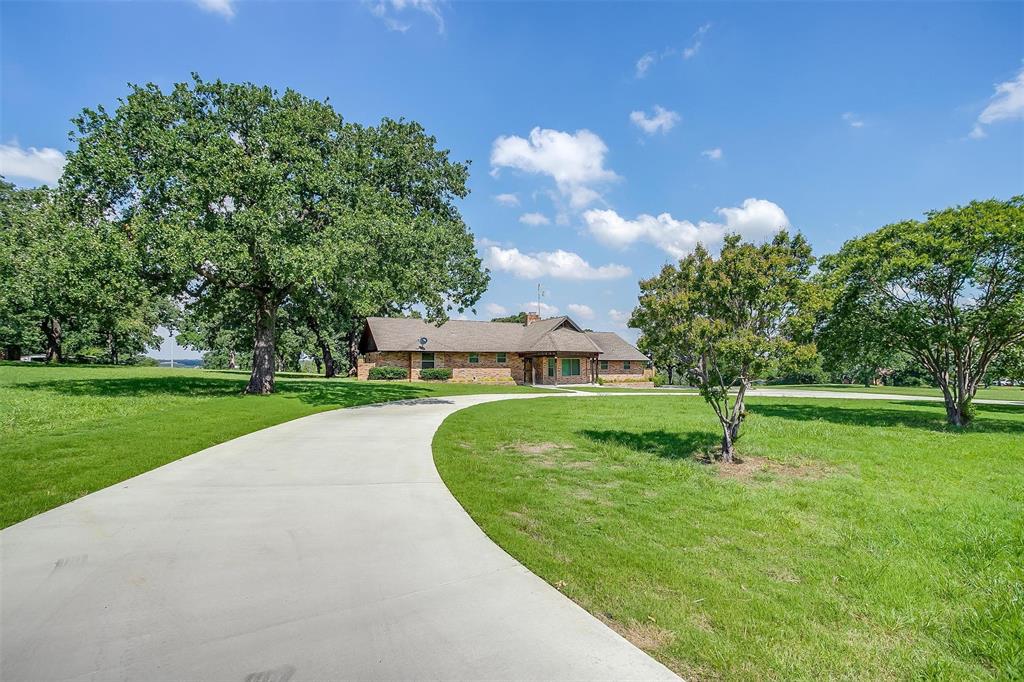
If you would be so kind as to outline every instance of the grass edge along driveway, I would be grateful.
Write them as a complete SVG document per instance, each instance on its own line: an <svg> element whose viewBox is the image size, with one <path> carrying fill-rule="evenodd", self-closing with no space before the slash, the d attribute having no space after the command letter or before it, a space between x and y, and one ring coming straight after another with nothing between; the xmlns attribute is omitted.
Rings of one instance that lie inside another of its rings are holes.
<svg viewBox="0 0 1024 682"><path fill-rule="evenodd" d="M1024 408L1004 405L979 406L977 424L963 433L945 427L943 406L936 403L752 397L740 450L748 468L727 476L692 455L715 446L718 432L709 408L690 397L600 397L492 403L460 411L446 420L434 438L434 459L447 486L479 525L500 546L561 591L687 679L798 679L1019 678L1024 672L1024 458Z"/></svg>
<svg viewBox="0 0 1024 682"><path fill-rule="evenodd" d="M52 366L11 363L0 365L0 491L0 529L14 523L201 450L251 432L322 411L388 401L461 394L528 392L528 388L501 385L404 382L362 382L346 379L327 380L307 375L278 375L278 392L270 396L242 396L248 373L176 369L88 366Z"/></svg>

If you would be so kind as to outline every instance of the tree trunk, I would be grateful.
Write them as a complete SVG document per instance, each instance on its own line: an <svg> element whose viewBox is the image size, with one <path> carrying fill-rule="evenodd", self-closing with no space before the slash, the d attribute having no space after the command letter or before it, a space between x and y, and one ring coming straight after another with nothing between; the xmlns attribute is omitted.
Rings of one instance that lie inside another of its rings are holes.
<svg viewBox="0 0 1024 682"><path fill-rule="evenodd" d="M732 433L732 426L728 423L723 423L722 456L722 461L725 463L733 463L734 447L731 431Z"/></svg>
<svg viewBox="0 0 1024 682"><path fill-rule="evenodd" d="M316 372L318 375L322 373L323 368L322 365L322 361L319 356L313 355L313 359L315 366Z"/></svg>
<svg viewBox="0 0 1024 682"><path fill-rule="evenodd" d="M19 361L22 353L20 345L14 344L8 344L5 348L5 354L6 360L11 361Z"/></svg>
<svg viewBox="0 0 1024 682"><path fill-rule="evenodd" d="M358 336L356 332L350 332L346 337L347 345L348 373L349 376L356 376L357 372L358 354Z"/></svg>
<svg viewBox="0 0 1024 682"><path fill-rule="evenodd" d="M233 369L231 370L237 369L237 363L236 354L234 350L230 350L228 358L228 369Z"/></svg>
<svg viewBox="0 0 1024 682"><path fill-rule="evenodd" d="M668 385L674 385L673 378L673 366L669 365L667 368Z"/></svg>
<svg viewBox="0 0 1024 682"><path fill-rule="evenodd" d="M334 378L337 374L336 363L328 339L321 332L320 326L316 318L312 315L307 318L307 327L314 333L317 344L320 349L324 367L324 374L325 378ZM319 361L318 364L318 373L319 371Z"/></svg>
<svg viewBox="0 0 1024 682"><path fill-rule="evenodd" d="M255 337L251 377L244 392L250 394L265 395L273 393L275 381L275 334L277 307L275 302L268 295L263 295L258 299L256 317Z"/></svg>
<svg viewBox="0 0 1024 682"><path fill-rule="evenodd" d="M62 343L62 331L60 322L55 318L51 317L47 317L40 323L40 327L44 334L46 339L46 362L52 362L61 363L63 359L61 343Z"/></svg>

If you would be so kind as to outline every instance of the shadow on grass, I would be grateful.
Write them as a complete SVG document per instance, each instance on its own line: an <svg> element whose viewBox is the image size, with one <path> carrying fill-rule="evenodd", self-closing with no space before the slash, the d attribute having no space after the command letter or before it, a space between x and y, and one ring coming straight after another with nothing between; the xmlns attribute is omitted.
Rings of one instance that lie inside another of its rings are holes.
<svg viewBox="0 0 1024 682"><path fill-rule="evenodd" d="M168 375L156 377L101 378L93 379L64 379L23 383L10 386L12 390L42 390L69 396L122 397L150 397L154 396L214 398L241 397L249 375L236 378L224 376L207 378L201 377ZM399 384L374 384L344 381L290 379L278 382L275 395L299 400L310 405L325 406L346 406L388 401L420 398L430 393L422 388Z"/></svg>
<svg viewBox="0 0 1024 682"><path fill-rule="evenodd" d="M746 408L751 414L797 421L826 421L837 424L872 427L907 427L946 433L994 432L999 433L1024 433L1024 418L1020 420L1003 419L993 415L1006 414L1016 414L1024 416L1024 408L1013 406L976 404L977 416L973 424L965 429L958 429L947 424L944 404L931 401L900 401L886 402L879 405L879 401L851 401L849 406L822 405L816 402L785 403L773 402L748 402Z"/></svg>
<svg viewBox="0 0 1024 682"><path fill-rule="evenodd" d="M674 433L661 430L634 432L618 430L595 430L585 429L577 433L595 442L622 446L643 453L652 453L661 458L677 460L682 459L693 459L702 455L721 442L715 434L707 432L692 432L685 434Z"/></svg>

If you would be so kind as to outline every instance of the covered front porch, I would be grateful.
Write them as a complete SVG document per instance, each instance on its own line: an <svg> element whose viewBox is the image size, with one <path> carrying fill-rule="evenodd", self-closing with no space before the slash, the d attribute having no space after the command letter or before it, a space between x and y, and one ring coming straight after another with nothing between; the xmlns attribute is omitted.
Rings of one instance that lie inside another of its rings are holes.
<svg viewBox="0 0 1024 682"><path fill-rule="evenodd" d="M535 385L569 385L592 384L597 382L598 353L568 353L563 355L557 354L536 353L534 354L523 354L523 383Z"/></svg>

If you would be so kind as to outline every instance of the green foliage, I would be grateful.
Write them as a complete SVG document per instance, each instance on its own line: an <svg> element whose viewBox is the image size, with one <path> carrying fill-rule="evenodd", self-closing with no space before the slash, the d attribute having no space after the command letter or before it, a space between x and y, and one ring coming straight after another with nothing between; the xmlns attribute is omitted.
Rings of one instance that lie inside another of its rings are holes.
<svg viewBox="0 0 1024 682"><path fill-rule="evenodd" d="M903 353L927 370L945 395L949 422L958 425L970 423L966 408L991 363L1007 348L1024 340L1024 195L1006 201L988 200L927 213L924 221L911 220L889 225L865 236L848 241L838 254L822 259L822 285L833 292L834 303L819 333L824 345L845 358L859 355L884 359Z"/></svg>
<svg viewBox="0 0 1024 682"><path fill-rule="evenodd" d="M59 362L66 356L86 355L114 363L158 345L154 326L172 318L175 312L169 300L150 289L139 277L137 257L124 236L101 225L89 225L61 213L55 193L46 188L19 189L0 181L0 217L4 223L0 235L0 273L4 286L0 288L0 343L33 352L45 350L50 360Z"/></svg>
<svg viewBox="0 0 1024 682"><path fill-rule="evenodd" d="M513 315L501 317L496 317L489 320L492 322L500 322L513 323L526 324L527 318L527 312L520 312Z"/></svg>
<svg viewBox="0 0 1024 682"><path fill-rule="evenodd" d="M430 368L422 369L419 375L421 380L428 381L445 381L451 379L453 374L451 368L438 368Z"/></svg>
<svg viewBox="0 0 1024 682"><path fill-rule="evenodd" d="M718 415L723 429L722 456L729 461L744 416L743 397L751 382L780 372L782 368L808 361L814 354L813 344L805 342L811 327L813 288L806 282L813 258L804 237L781 231L768 243L757 245L742 242L739 235L727 235L717 260L701 245L675 265L666 265L658 276L640 282L641 295L629 325L642 330L641 349L652 353L656 365L684 368L691 382ZM736 389L735 401L729 391Z"/></svg>
<svg viewBox="0 0 1024 682"><path fill-rule="evenodd" d="M1018 385L1024 384L1024 342L1007 347L990 365L986 379L988 383L1008 381Z"/></svg>
<svg viewBox="0 0 1024 682"><path fill-rule="evenodd" d="M604 395L581 408L574 399L552 398L481 405L452 414L434 437L434 460L448 488L492 540L568 597L615 628L688 680L809 680L1018 679L1024 668L1020 635L1024 630L1024 525L1024 407L979 405L975 426L966 431L946 426L943 403L751 398L741 472L700 460L717 443L718 422L700 402L688 397L619 397Z"/></svg>
<svg viewBox="0 0 1024 682"><path fill-rule="evenodd" d="M69 155L62 186L70 211L131 244L151 287L181 297L199 332L195 343L217 341L216 349L236 350L243 339L251 340L253 363L249 392L272 392L275 365L296 365L296 355L275 353L280 315L291 315L287 327L298 336L312 314L322 328L337 334L345 320L334 320L336 309L350 316L396 306L421 305L432 318L443 319L451 308L462 311L477 301L488 280L454 201L466 195L467 165L451 162L417 123L384 119L377 128L345 123L328 103L311 100L290 89L280 94L268 87L205 81L194 75L192 83L178 83L167 94L155 85L133 86L114 112L87 109L75 120L78 149ZM307 345L296 336L293 345Z"/></svg>
<svg viewBox="0 0 1024 682"><path fill-rule="evenodd" d="M659 387L667 385L668 381L668 377L666 373L656 372L653 378L653 383L655 387Z"/></svg>
<svg viewBox="0 0 1024 682"><path fill-rule="evenodd" d="M368 373L368 379L373 380L403 380L408 378L408 372L405 368L390 366L378 366L370 369Z"/></svg>

